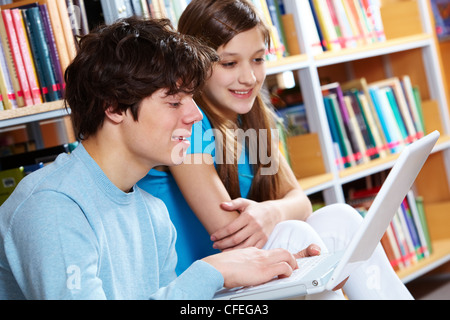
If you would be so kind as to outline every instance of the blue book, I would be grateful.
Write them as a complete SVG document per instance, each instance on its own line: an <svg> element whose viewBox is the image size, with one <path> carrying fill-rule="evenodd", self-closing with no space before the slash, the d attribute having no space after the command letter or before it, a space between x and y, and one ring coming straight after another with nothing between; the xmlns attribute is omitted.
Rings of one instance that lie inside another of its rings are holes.
<svg viewBox="0 0 450 320"><path fill-rule="evenodd" d="M34 7L26 10L25 11L26 20L31 34L30 39L31 46L35 55L36 64L38 67L41 80L41 87L46 101L55 101L59 99L55 73L51 61L49 48L45 37L45 33L40 12L38 7Z"/></svg>

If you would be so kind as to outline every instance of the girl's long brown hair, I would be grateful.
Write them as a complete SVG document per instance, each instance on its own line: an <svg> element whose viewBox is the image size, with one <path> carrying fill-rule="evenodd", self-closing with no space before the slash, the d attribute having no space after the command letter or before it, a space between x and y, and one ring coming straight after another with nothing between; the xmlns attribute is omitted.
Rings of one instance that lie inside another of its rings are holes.
<svg viewBox="0 0 450 320"><path fill-rule="evenodd" d="M258 27L264 35L265 41L270 46L270 35L269 30L251 3L246 0L192 0L181 16L178 23L178 32L196 37L209 46L216 50L221 46L227 44L233 37L242 32ZM231 145L224 140L229 138L230 129L237 129L237 124L220 116L215 107L205 102L201 94L195 95L195 100L205 113L211 122L212 126L221 131L224 141L218 141L216 136L216 148L222 148L224 155L229 155L231 151L235 158L233 164L217 163L217 169L218 173L232 199L241 197L238 176L238 167L235 149L232 144L234 150L225 150ZM239 127L244 130L255 129L258 134L261 129L267 130L267 141L260 141L259 133L256 147L267 146L267 154L273 156L273 152L278 152L278 145L272 144L272 130L275 126L274 115L260 92L250 112L241 115ZM280 181L284 175L282 166L278 166L279 170L276 174L268 175L262 175L260 170L264 167L258 156L257 163L253 165L254 177L248 198L257 201L273 200L279 197ZM278 157L274 158L278 161Z"/></svg>

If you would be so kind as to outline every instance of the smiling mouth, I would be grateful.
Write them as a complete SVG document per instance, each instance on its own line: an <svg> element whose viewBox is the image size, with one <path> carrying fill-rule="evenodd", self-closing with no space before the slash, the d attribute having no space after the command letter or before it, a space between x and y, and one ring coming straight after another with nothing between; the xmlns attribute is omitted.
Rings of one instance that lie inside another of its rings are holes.
<svg viewBox="0 0 450 320"><path fill-rule="evenodd" d="M181 141L179 142L183 141L187 141L187 137L179 136L172 136L172 140L177 141Z"/></svg>
<svg viewBox="0 0 450 320"><path fill-rule="evenodd" d="M246 95L250 93L252 91L250 90L244 91L230 90L234 93L240 95Z"/></svg>

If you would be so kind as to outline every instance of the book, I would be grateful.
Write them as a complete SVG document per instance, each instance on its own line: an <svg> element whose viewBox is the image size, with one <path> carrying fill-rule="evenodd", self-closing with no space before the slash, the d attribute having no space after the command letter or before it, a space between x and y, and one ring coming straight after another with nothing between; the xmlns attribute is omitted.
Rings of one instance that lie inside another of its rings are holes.
<svg viewBox="0 0 450 320"><path fill-rule="evenodd" d="M342 89L345 94L350 93L357 94L358 99L361 105L363 111L363 115L366 121L368 127L373 137L375 147L380 157L385 157L389 152L386 139L384 135L380 120L377 113L375 109L374 103L371 97L369 90L368 84L365 78L361 78L353 80L341 84Z"/></svg>
<svg viewBox="0 0 450 320"><path fill-rule="evenodd" d="M373 118L368 105L365 95L356 90L352 90L344 94L349 96L352 102L353 107L357 116L358 123L367 149L367 155L371 160L380 157L380 150L377 146L376 135L378 134L374 123Z"/></svg>
<svg viewBox="0 0 450 320"><path fill-rule="evenodd" d="M355 35L351 27L347 14L343 5L342 0L332 0L332 4L334 8L337 21L339 25L344 48L355 48L358 44Z"/></svg>
<svg viewBox="0 0 450 320"><path fill-rule="evenodd" d="M367 149L361 130L361 128L353 107L353 102L351 97L347 95L348 96L344 96L344 104L347 110L348 114L348 121L347 125L349 126L350 130L349 130L351 137L351 141L353 141L353 146L355 161L358 163L366 163L370 161L370 159L368 156Z"/></svg>
<svg viewBox="0 0 450 320"><path fill-rule="evenodd" d="M368 19L366 11L367 9L363 5L361 0L353 0L353 2L357 18L360 24L363 31L364 36L366 40L366 43L370 44L371 43L377 42L377 39L374 31L374 27L372 21L373 20Z"/></svg>
<svg viewBox="0 0 450 320"><path fill-rule="evenodd" d="M285 31L286 44L286 48L290 56L294 55L298 55L302 53L301 52L298 40L298 35L295 24L295 20L293 14L285 14L281 16L283 27Z"/></svg>
<svg viewBox="0 0 450 320"><path fill-rule="evenodd" d="M29 40L26 32L22 15L21 9L12 9L11 12L12 18L14 25L19 46L20 51L25 69L34 105L40 104L43 102L39 86L39 84L35 66L30 48Z"/></svg>
<svg viewBox="0 0 450 320"><path fill-rule="evenodd" d="M46 98L46 101L55 101L59 99L57 82L54 69L51 60L49 47L45 36L45 32L39 8L35 6L34 8L26 9L25 13L28 18L29 28L32 33L30 39L36 52L36 64L40 64L40 75L42 76L41 87Z"/></svg>
<svg viewBox="0 0 450 320"><path fill-rule="evenodd" d="M373 29L374 36L378 42L382 42L386 40L383 23L380 10L381 6L381 0L360 0L362 6L367 17L371 22Z"/></svg>
<svg viewBox="0 0 450 320"><path fill-rule="evenodd" d="M408 75L404 75L401 79L402 88L405 96L407 105L409 110L412 117L413 123L416 129L417 134L417 138L422 138L425 134L425 128L424 124L423 113L420 106L415 99L414 90L412 86L410 78Z"/></svg>
<svg viewBox="0 0 450 320"><path fill-rule="evenodd" d="M77 11L79 11L79 23L78 25L80 29L79 30L79 34L81 35L85 35L89 33L90 29L86 10L85 1L83 0L73 0L73 8L69 8L69 5L68 8L68 12L77 15ZM149 18L149 15L144 18Z"/></svg>
<svg viewBox="0 0 450 320"><path fill-rule="evenodd" d="M64 38L66 45L69 58L69 61L71 61L75 58L76 52L76 48L74 35L72 29L73 27L77 27L76 23L72 24L69 15L67 7L65 0L57 0L56 2L57 6L57 10L60 17Z"/></svg>
<svg viewBox="0 0 450 320"><path fill-rule="evenodd" d="M320 41L320 45L321 45L323 51L325 51L329 50L327 46L325 37L324 35L322 26L321 26L319 21L318 14L314 5L313 0L309 0L309 5L315 26L315 30L316 30ZM314 28L309 29L314 31Z"/></svg>
<svg viewBox="0 0 450 320"><path fill-rule="evenodd" d="M266 23L268 27L271 41L271 47L267 48L266 59L269 61L280 59L284 56L285 52L285 48L280 35L279 30L276 25L272 19L268 4L266 0L255 0L254 3L262 18Z"/></svg>
<svg viewBox="0 0 450 320"><path fill-rule="evenodd" d="M344 9L347 15L350 26L357 42L359 46L367 44L366 38L359 18L354 4L353 0L342 0L342 3L344 7Z"/></svg>
<svg viewBox="0 0 450 320"><path fill-rule="evenodd" d="M403 201L382 238L381 243L394 270L400 270L412 265L429 256L431 248L431 242L427 242L426 237L428 230L427 224L423 222L419 216L418 201L422 197L415 197L414 193L411 189ZM347 203L359 211L363 217L370 207L380 188L379 186L364 188L350 189L347 198ZM422 217L426 217L423 212Z"/></svg>
<svg viewBox="0 0 450 320"><path fill-rule="evenodd" d="M342 155L340 151L341 139L337 126L337 121L332 110L331 102L329 97L324 97L324 106L327 118L331 136L333 142L334 154L336 161L336 165L338 169L343 169L345 166Z"/></svg>
<svg viewBox="0 0 450 320"><path fill-rule="evenodd" d="M277 34L276 36L279 43L278 44L281 51L278 57L282 58L284 56L289 55L286 44L287 43L283 24L281 20L281 16L277 0L265 0L266 2L267 8L270 18L272 24L274 28L274 30Z"/></svg>
<svg viewBox="0 0 450 320"><path fill-rule="evenodd" d="M375 86L373 87L369 87L369 91L373 102L385 136L387 141L387 145L391 152L392 153L397 153L402 149L404 145L404 141L396 120L395 116L387 96L389 88L379 88Z"/></svg>
<svg viewBox="0 0 450 320"><path fill-rule="evenodd" d="M43 27L44 27L45 35L48 46L51 61L53 69L55 74L56 88L60 99L62 98L64 90L64 79L62 74L61 63L53 31L47 6L48 5L44 4L39 6L39 10L41 14Z"/></svg>
<svg viewBox="0 0 450 320"><path fill-rule="evenodd" d="M71 61L67 45L61 20L59 13L58 6L56 0L45 0L45 2L52 29L53 36L54 40L57 50L58 54L58 58L60 62L60 68L63 73Z"/></svg>
<svg viewBox="0 0 450 320"><path fill-rule="evenodd" d="M342 46L335 28L326 0L312 0L312 6L314 6L315 11L317 15L320 26L324 36L325 44L327 49L333 51L341 50Z"/></svg>
<svg viewBox="0 0 450 320"><path fill-rule="evenodd" d="M424 239L426 244L427 250L428 255L432 254L433 250L433 249L429 232L428 224L427 220L423 203L423 198L420 196L415 197L414 193L411 192L411 198L410 203L414 204L414 199L415 201L416 207L415 205L416 211L413 211L416 220L420 220L419 221L415 223L421 227L421 231L423 234Z"/></svg>
<svg viewBox="0 0 450 320"><path fill-rule="evenodd" d="M21 92L21 88L16 71L10 47L8 40L8 36L6 30L3 19L3 15L1 13L1 8L0 11L0 37L2 45L2 49L6 63L9 76L14 92L16 103L16 107L24 107L24 100ZM13 99L13 97L10 98Z"/></svg>
<svg viewBox="0 0 450 320"><path fill-rule="evenodd" d="M413 120L412 115L410 110L401 84L399 78L395 77L386 79L372 83L371 82L371 86L385 87L390 89L388 92L388 97L392 108L395 114L401 130L407 143L410 143L418 139L420 135L417 134L416 127Z"/></svg>
<svg viewBox="0 0 450 320"><path fill-rule="evenodd" d="M339 147L339 153L343 156L336 159L338 164L346 168L356 165L353 151L350 143L348 137L341 113L339 109L337 97L335 93L331 93L323 97L325 106L330 111L326 113L330 115L328 119L330 128L334 127L337 133L336 142Z"/></svg>
<svg viewBox="0 0 450 320"><path fill-rule="evenodd" d="M14 109L18 107L16 99L16 96L8 68L8 64L6 58L2 42L0 42L0 92L3 106L3 110Z"/></svg>
<svg viewBox="0 0 450 320"><path fill-rule="evenodd" d="M29 106L34 104L30 87L28 81L27 74L24 63L22 59L21 51L16 33L14 26L12 15L10 9L2 9L1 12L6 32L9 45L12 55L14 63L14 67L16 71L18 80L20 85L20 91L16 92L18 96L23 97L25 106Z"/></svg>
<svg viewBox="0 0 450 320"><path fill-rule="evenodd" d="M361 130L358 124L359 119L356 118L351 100L348 106L339 83L337 82L336 82L321 86L323 96L332 94L332 103L336 104L337 106L338 117L342 118L343 130L344 130L343 135L345 141L348 141L349 146L347 148L348 150L352 150L352 155L346 155L351 157L350 163L355 164L366 162L366 153L367 149L365 145L360 145L359 140ZM350 118L349 108L352 108L353 119Z"/></svg>
<svg viewBox="0 0 450 320"><path fill-rule="evenodd" d="M450 35L450 2L447 0L431 0L431 7L435 22L435 28L438 39L442 40L447 39Z"/></svg>

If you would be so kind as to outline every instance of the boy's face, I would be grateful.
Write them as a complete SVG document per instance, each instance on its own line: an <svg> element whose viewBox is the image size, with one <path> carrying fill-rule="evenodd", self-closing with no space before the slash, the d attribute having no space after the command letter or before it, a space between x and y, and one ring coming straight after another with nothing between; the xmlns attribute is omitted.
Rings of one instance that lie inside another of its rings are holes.
<svg viewBox="0 0 450 320"><path fill-rule="evenodd" d="M195 103L191 94L179 93L175 95L166 95L166 89L160 89L151 96L144 99L141 103L139 110L138 121L134 121L132 115L128 110L123 133L127 142L127 146L134 159L135 164L144 166L171 165L180 164L184 159L189 143L187 139L191 134L192 125L202 119L202 115Z"/></svg>

